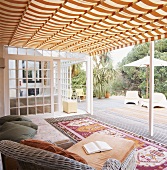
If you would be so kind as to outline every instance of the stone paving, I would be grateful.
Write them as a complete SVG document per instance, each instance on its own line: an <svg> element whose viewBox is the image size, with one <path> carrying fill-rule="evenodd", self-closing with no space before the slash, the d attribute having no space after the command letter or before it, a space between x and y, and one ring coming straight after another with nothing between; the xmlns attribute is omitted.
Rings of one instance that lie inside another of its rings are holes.
<svg viewBox="0 0 167 170"><path fill-rule="evenodd" d="M124 112L124 107L127 105L123 104L123 100L124 101L123 97L119 97L113 96L115 97L111 97L108 99L98 99L94 98L94 102L93 111L94 115L92 116L107 123L118 127L134 133L145 137L156 141L160 143L165 144L167 147L167 108L165 111L166 113L163 113L166 118L166 122L162 124L158 123L155 123L154 126L154 135L152 138L149 134L149 127L148 120L134 117L123 114ZM81 109L85 110L86 106L86 102L84 101L78 103L78 108ZM112 112L112 108L122 108L122 113L114 112Z"/></svg>

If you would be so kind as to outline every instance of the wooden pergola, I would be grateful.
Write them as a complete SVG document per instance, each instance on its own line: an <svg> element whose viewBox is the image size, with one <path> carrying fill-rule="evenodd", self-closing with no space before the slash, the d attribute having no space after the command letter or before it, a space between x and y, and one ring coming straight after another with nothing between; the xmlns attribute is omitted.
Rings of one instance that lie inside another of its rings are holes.
<svg viewBox="0 0 167 170"><path fill-rule="evenodd" d="M86 53L91 56L105 52L110 51L128 46L134 45L157 40L163 38L167 38L167 0L53 0L0 0L0 45L4 45L25 48L30 48L48 50L52 50L72 52ZM154 80L153 76L154 72L152 59L154 55L154 46L152 43L150 50L151 54L150 67L150 110L150 134L153 135L153 124L152 95L154 91L153 84Z"/></svg>

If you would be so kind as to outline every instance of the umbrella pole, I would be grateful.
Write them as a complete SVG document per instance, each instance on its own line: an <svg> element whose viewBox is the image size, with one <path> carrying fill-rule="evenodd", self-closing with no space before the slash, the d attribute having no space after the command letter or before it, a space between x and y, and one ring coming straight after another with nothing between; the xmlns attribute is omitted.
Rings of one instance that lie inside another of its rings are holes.
<svg viewBox="0 0 167 170"><path fill-rule="evenodd" d="M146 97L148 100L148 87L149 89L148 84L148 68L149 68L147 64L146 73Z"/></svg>

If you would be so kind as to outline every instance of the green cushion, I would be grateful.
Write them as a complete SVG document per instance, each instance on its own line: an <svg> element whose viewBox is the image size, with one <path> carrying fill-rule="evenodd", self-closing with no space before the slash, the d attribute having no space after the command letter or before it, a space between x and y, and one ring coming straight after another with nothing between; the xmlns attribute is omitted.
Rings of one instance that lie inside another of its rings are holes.
<svg viewBox="0 0 167 170"><path fill-rule="evenodd" d="M0 125L2 125L6 122L17 121L26 121L33 122L31 120L23 116L15 115L7 115L9 116L4 116L0 118Z"/></svg>
<svg viewBox="0 0 167 170"><path fill-rule="evenodd" d="M38 129L38 125L34 124L33 122L25 121L12 121L11 123L19 124L25 126L30 127L36 130Z"/></svg>
<svg viewBox="0 0 167 170"><path fill-rule="evenodd" d="M3 124L0 129L0 140L9 140L17 142L19 142L24 139L29 139L34 137L37 131L35 129L25 126L9 122L7 122Z"/></svg>

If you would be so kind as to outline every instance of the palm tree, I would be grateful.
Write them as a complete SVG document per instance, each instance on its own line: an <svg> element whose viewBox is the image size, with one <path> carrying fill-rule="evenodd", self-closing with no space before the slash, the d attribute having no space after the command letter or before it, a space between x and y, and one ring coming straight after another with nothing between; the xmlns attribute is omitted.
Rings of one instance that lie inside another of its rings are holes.
<svg viewBox="0 0 167 170"><path fill-rule="evenodd" d="M72 66L71 73L71 77L77 76L80 72L81 70L82 64L80 63L76 64L73 64Z"/></svg>
<svg viewBox="0 0 167 170"><path fill-rule="evenodd" d="M112 61L109 57L107 53L106 54L102 54L99 58L99 61L96 57L96 59L94 59L94 63L93 78L94 86L94 90L96 97L100 99L101 98L105 96L106 92L110 92L111 88L111 81L112 81L115 74L116 73L114 69L113 68Z"/></svg>

